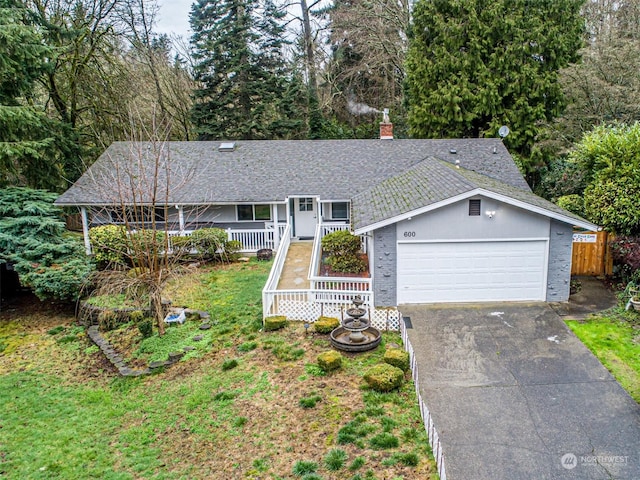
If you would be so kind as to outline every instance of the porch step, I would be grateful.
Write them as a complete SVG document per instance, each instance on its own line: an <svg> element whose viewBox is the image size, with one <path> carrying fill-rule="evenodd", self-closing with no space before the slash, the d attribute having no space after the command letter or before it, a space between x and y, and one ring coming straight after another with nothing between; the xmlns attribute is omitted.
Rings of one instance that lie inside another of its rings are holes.
<svg viewBox="0 0 640 480"><path fill-rule="evenodd" d="M278 290L306 289L310 288L310 283L308 279L308 272L312 255L313 241L298 241L291 243L285 261L278 286Z"/></svg>

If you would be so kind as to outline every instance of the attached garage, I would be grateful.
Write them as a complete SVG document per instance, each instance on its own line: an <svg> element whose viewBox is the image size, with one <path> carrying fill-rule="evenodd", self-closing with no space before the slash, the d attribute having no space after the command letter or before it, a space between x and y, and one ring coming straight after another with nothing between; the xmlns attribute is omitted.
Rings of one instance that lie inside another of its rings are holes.
<svg viewBox="0 0 640 480"><path fill-rule="evenodd" d="M524 241L476 241L472 242L456 241L398 243L397 284L398 304L419 303L462 302L545 300L548 242L544 240L528 240Z"/></svg>

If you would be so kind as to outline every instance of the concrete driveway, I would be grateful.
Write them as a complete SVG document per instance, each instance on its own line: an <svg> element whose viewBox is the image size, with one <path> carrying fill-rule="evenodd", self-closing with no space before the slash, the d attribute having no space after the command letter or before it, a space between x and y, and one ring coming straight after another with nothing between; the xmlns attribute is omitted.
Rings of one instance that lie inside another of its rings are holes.
<svg viewBox="0 0 640 480"><path fill-rule="evenodd" d="M425 306L405 305L399 308L412 326L406 330L415 353L419 389L431 416L441 444L447 480L619 479L640 480L640 408L547 304L484 304L480 305Z"/></svg>

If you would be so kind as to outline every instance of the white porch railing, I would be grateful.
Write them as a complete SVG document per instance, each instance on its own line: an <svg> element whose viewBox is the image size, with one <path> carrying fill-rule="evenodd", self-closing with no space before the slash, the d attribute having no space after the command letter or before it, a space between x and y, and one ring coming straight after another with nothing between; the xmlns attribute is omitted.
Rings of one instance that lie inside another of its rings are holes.
<svg viewBox="0 0 640 480"><path fill-rule="evenodd" d="M346 291L371 292L371 278L339 277L324 277L319 275L319 271L322 251L321 244L322 238L327 234L342 230L349 230L349 225L340 223L331 223L327 224L319 224L316 229L311 260L308 273L310 282L310 286L312 290ZM361 237L363 247L363 251L366 251L366 241L365 237Z"/></svg>
<svg viewBox="0 0 640 480"><path fill-rule="evenodd" d="M345 309L352 305L354 296L360 296L373 326L381 330L398 330L400 318L397 309L375 309L370 278L332 277L318 277L317 273L320 264L321 240L323 236L334 231L346 230L350 227L345 224L319 224L316 229L309 275L311 289L278 290L277 287L290 244L289 228L282 235L283 241L275 257L273 266L262 293L263 303L263 318L275 315L283 315L292 320L314 322L321 316L331 316L343 320Z"/></svg>
<svg viewBox="0 0 640 480"><path fill-rule="evenodd" d="M274 228L256 229L233 229L226 229L228 240L234 240L239 241L242 245L240 252L245 253L251 253L256 252L261 249L273 249L276 247L275 242L275 232ZM171 243L171 237L180 237L191 236L195 230L176 230L172 231L167 231ZM286 229L289 228L287 224L279 224L278 227L280 243L283 241L285 236L289 237L289 233L285 234Z"/></svg>
<svg viewBox="0 0 640 480"><path fill-rule="evenodd" d="M291 241L290 232L290 227L288 224L284 230L284 234L278 250L276 253L270 273L263 290L275 290L279 282L280 276L282 272Z"/></svg>

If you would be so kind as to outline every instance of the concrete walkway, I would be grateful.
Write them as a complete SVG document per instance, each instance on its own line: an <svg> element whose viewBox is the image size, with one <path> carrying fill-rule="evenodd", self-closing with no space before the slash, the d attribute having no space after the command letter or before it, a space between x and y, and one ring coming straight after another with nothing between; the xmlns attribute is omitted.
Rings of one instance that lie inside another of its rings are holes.
<svg viewBox="0 0 640 480"><path fill-rule="evenodd" d="M408 337L415 353L420 394L431 414L441 445L447 480L455 480L640 479L640 407L620 386L611 375L567 327L548 304L509 304L400 306L403 315L410 318Z"/></svg>
<svg viewBox="0 0 640 480"><path fill-rule="evenodd" d="M594 277L580 276L576 278L580 285L580 290L571 296L568 302L556 303L551 304L552 308L562 317L579 320L584 319L596 312L598 312L612 308L616 306L618 302L616 295L605 287L602 281Z"/></svg>
<svg viewBox="0 0 640 480"><path fill-rule="evenodd" d="M313 241L298 241L291 243L285 261L278 286L278 290L301 289L306 289L310 288L310 283L308 279L308 274L312 253Z"/></svg>

